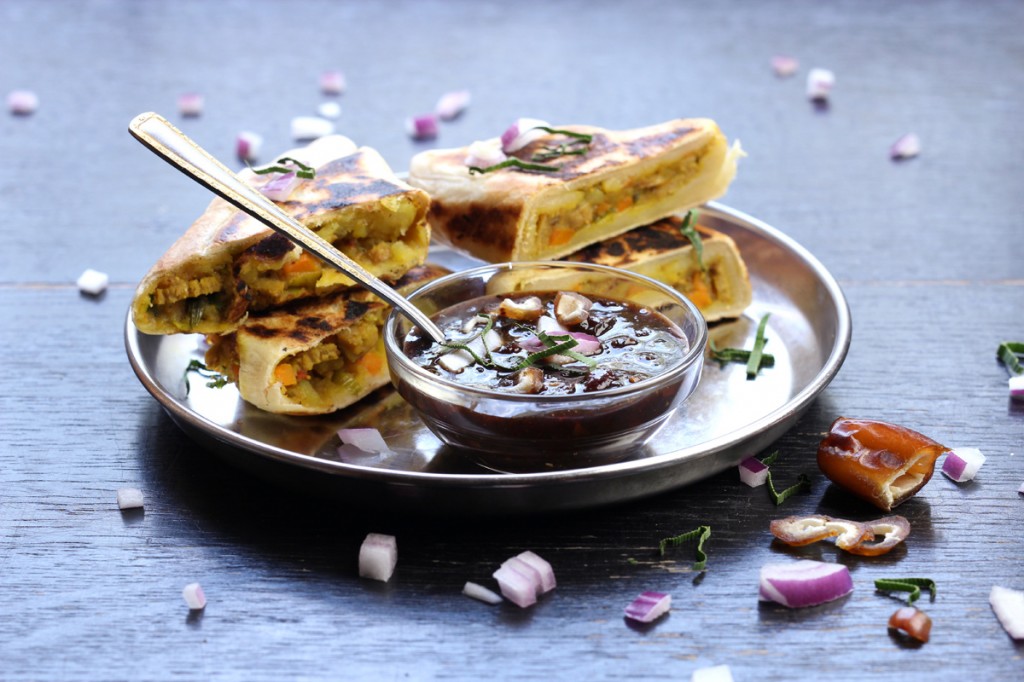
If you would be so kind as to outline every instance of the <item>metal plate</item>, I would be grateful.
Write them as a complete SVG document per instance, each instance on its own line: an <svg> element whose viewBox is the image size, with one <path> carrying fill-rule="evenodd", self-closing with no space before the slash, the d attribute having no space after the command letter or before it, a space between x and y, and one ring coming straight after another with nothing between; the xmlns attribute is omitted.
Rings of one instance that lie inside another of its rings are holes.
<svg viewBox="0 0 1024 682"><path fill-rule="evenodd" d="M838 371L850 346L851 320L845 297L831 274L807 251L779 231L736 210L713 203L702 209L701 222L732 236L747 264L753 287L753 303L742 318L712 325L711 336L720 346L751 347L760 316L770 312L767 351L775 355L775 365L749 381L741 364L723 367L708 359L699 389L644 448L616 463L576 469L517 474L494 473L477 464L470 455L443 446L389 387L349 409L324 417L290 417L265 413L240 400L234 387L209 388L197 374L190 374L190 391L185 390L184 371L191 359L202 359L205 343L198 335L152 336L140 334L128 318L125 331L127 355L141 382L173 419L191 437L234 464L272 480L348 503L442 513L463 512L503 514L577 509L636 499L683 486L714 474L763 449L789 429ZM346 426L377 427L397 454L388 457L372 456L356 461L340 461L336 429ZM456 270L477 263L442 246L431 252L431 260Z"/></svg>

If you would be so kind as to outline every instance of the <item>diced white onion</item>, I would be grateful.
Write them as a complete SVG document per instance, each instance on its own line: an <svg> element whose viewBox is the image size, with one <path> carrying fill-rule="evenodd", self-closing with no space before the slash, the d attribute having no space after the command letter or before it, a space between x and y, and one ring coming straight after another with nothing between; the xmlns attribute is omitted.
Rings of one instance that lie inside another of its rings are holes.
<svg viewBox="0 0 1024 682"><path fill-rule="evenodd" d="M1024 375L1009 377L1008 384L1009 395L1012 400L1024 400Z"/></svg>
<svg viewBox="0 0 1024 682"><path fill-rule="evenodd" d="M520 572L506 562L492 575L498 583L502 595L507 599L522 608L535 604L537 600L537 588L532 575Z"/></svg>
<svg viewBox="0 0 1024 682"><path fill-rule="evenodd" d="M205 608L207 601L203 590L201 586L197 581L184 586L182 593L183 598L190 610L201 610Z"/></svg>
<svg viewBox="0 0 1024 682"><path fill-rule="evenodd" d="M762 567L760 574L759 596L762 601L773 601L791 608L797 608L816 605L837 599L853 591L853 585L848 569L845 565L806 560L802 560L792 563L768 564Z"/></svg>
<svg viewBox="0 0 1024 682"><path fill-rule="evenodd" d="M955 482L963 482L973 479L985 461L985 457L978 448L957 448L947 453L942 466L942 473Z"/></svg>
<svg viewBox="0 0 1024 682"><path fill-rule="evenodd" d="M471 99L469 90L460 90L444 94L438 101L435 107L435 113L441 120L448 121L455 119L468 107Z"/></svg>
<svg viewBox="0 0 1024 682"><path fill-rule="evenodd" d="M366 537L360 548L358 561L360 577L386 582L391 578L397 563L397 544L395 536L373 533L369 533Z"/></svg>
<svg viewBox="0 0 1024 682"><path fill-rule="evenodd" d="M989 599L990 604L997 618L1004 629L1012 638L1019 640L1024 638L1024 591L1015 590L998 586L993 586Z"/></svg>
<svg viewBox="0 0 1024 682"><path fill-rule="evenodd" d="M344 74L338 70L325 71L320 75L319 82L320 89L324 94L333 95L342 94L346 88L346 80Z"/></svg>
<svg viewBox="0 0 1024 682"><path fill-rule="evenodd" d="M438 133L438 120L436 115L432 113L413 116L406 119L406 130L408 135L415 140L427 140L436 138Z"/></svg>
<svg viewBox="0 0 1024 682"><path fill-rule="evenodd" d="M389 453L390 449L378 430L374 428L349 428L338 430L337 434L342 442L347 445L351 445L367 453Z"/></svg>
<svg viewBox="0 0 1024 682"><path fill-rule="evenodd" d="M143 508L144 504L144 500L143 493L138 488L121 488L117 490L116 498L119 509L123 510Z"/></svg>
<svg viewBox="0 0 1024 682"><path fill-rule="evenodd" d="M502 134L501 139L502 150L506 153L511 153L524 147L531 142L546 135L545 131L538 129L540 127L551 127L548 122L540 119L530 118L519 118Z"/></svg>
<svg viewBox="0 0 1024 682"><path fill-rule="evenodd" d="M97 296L105 291L109 284L109 277L106 273L89 268L85 270L78 278L76 282L78 289L82 292L90 295Z"/></svg>
<svg viewBox="0 0 1024 682"><path fill-rule="evenodd" d="M326 119L336 119L340 117L342 110L340 104L335 101L326 101L317 106L317 111L318 115Z"/></svg>
<svg viewBox="0 0 1024 682"><path fill-rule="evenodd" d="M294 190L301 182L301 178L298 177L294 171L290 173L282 173L272 174L269 179L259 187L259 191L265 196L273 201L282 202L287 201Z"/></svg>
<svg viewBox="0 0 1024 682"><path fill-rule="evenodd" d="M769 471L768 467L755 457L748 457L741 462L738 466L739 474L741 481L751 487L757 487L765 484Z"/></svg>
<svg viewBox="0 0 1024 682"><path fill-rule="evenodd" d="M324 118L308 116L300 116L292 118L290 126L292 137L297 140L310 140L315 139L333 134L335 130L334 124L330 121Z"/></svg>
<svg viewBox="0 0 1024 682"><path fill-rule="evenodd" d="M665 593L650 591L644 591L626 607L624 615L629 619L644 623L652 622L669 611L671 607L671 596Z"/></svg>
<svg viewBox="0 0 1024 682"><path fill-rule="evenodd" d="M7 108L12 114L25 116L33 113L38 109L39 103L38 96L33 91L27 90L15 90L8 93L6 100Z"/></svg>
<svg viewBox="0 0 1024 682"><path fill-rule="evenodd" d="M448 371L456 373L475 362L474 358L469 352L460 349L443 355L438 359L438 364ZM491 328L482 338L478 337L466 345L479 357L483 357L487 351L494 351L502 346L502 336L495 330Z"/></svg>
<svg viewBox="0 0 1024 682"><path fill-rule="evenodd" d="M823 101L828 100L835 83L835 77L832 71L821 68L814 68L808 73L806 90L808 98L812 100Z"/></svg>
<svg viewBox="0 0 1024 682"><path fill-rule="evenodd" d="M785 55L777 55L772 58L771 63L774 73L780 77L788 77L794 75L797 71L799 67L799 63L797 59L791 56Z"/></svg>
<svg viewBox="0 0 1024 682"><path fill-rule="evenodd" d="M549 335L554 334L566 335L569 331L554 318L548 315L544 315L537 319L537 327L538 331Z"/></svg>
<svg viewBox="0 0 1024 682"><path fill-rule="evenodd" d="M556 587L556 580L552 565L534 552L528 550L519 554L516 558L528 565L536 571L539 577L539 585L538 590L540 594L547 593Z"/></svg>
<svg viewBox="0 0 1024 682"><path fill-rule="evenodd" d="M199 116L203 112L204 104L204 99L202 95L195 93L184 93L179 96L177 101L179 112L182 116L191 117Z"/></svg>
<svg viewBox="0 0 1024 682"><path fill-rule="evenodd" d="M733 678L729 665L720 665L695 670L691 677L691 682L733 682Z"/></svg>
<svg viewBox="0 0 1024 682"><path fill-rule="evenodd" d="M919 154L921 150L921 145L919 137L913 133L908 133L897 139L892 145L890 149L890 157L897 160L913 158Z"/></svg>
<svg viewBox="0 0 1024 682"><path fill-rule="evenodd" d="M236 138L236 153L239 159L243 161L253 161L257 159L263 143L263 138L259 134L248 131L241 131Z"/></svg>
<svg viewBox="0 0 1024 682"><path fill-rule="evenodd" d="M498 140L487 140L485 141L476 141L471 144L467 150L467 155L465 159L465 165L474 167L485 168L502 163L508 158L501 148Z"/></svg>
<svg viewBox="0 0 1024 682"><path fill-rule="evenodd" d="M464 586L463 590L463 594L474 599L493 605L501 603L503 598L500 595L485 587L476 583L467 581Z"/></svg>

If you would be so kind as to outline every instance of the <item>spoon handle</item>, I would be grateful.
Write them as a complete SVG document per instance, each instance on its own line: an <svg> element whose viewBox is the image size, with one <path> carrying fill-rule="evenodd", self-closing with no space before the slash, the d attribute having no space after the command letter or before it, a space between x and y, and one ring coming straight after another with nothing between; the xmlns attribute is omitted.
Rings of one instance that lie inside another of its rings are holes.
<svg viewBox="0 0 1024 682"><path fill-rule="evenodd" d="M158 114L149 112L136 116L129 125L130 133L145 146L184 173L241 210L274 230L283 234L295 243L332 265L398 309L438 342L445 342L444 333L420 310L388 285L336 249L329 243L282 211L276 204L245 182L191 139Z"/></svg>

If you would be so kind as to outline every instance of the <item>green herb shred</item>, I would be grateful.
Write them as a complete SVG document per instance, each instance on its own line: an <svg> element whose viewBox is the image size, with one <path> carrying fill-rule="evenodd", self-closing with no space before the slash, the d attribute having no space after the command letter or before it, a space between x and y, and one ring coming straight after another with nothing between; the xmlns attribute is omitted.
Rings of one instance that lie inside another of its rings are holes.
<svg viewBox="0 0 1024 682"><path fill-rule="evenodd" d="M682 220L680 228L680 232L688 239L693 247L697 258L698 264L702 271L706 273L707 269L703 261L703 245L701 236L696 230L697 210L690 210Z"/></svg>
<svg viewBox="0 0 1024 682"><path fill-rule="evenodd" d="M662 557L669 546L675 547L692 540L696 540L696 556L697 560L693 565L693 571L705 571L708 557L703 548L705 542L710 538L712 528L708 525L703 525L691 531L675 536L662 539L659 543L659 552Z"/></svg>
<svg viewBox="0 0 1024 682"><path fill-rule="evenodd" d="M775 489L770 469L766 475L766 481L770 499L776 506L780 505L790 497L798 492L811 489L811 482L809 477L803 473L799 474L796 483L780 492ZM778 457L779 453L777 450L760 460L764 465L770 467Z"/></svg>
<svg viewBox="0 0 1024 682"><path fill-rule="evenodd" d="M935 600L937 589L934 580L927 578L912 578L879 579L874 582L876 590L886 592L909 592L908 599L908 603L912 604L919 599L921 592L921 588L925 588L929 590L932 600Z"/></svg>
<svg viewBox="0 0 1024 682"><path fill-rule="evenodd" d="M560 166L546 165L526 162L514 157L506 160L500 163L485 167L469 166L469 174L483 174L495 171L503 168L514 167L523 170L543 172L557 172L561 168Z"/></svg>
<svg viewBox="0 0 1024 682"><path fill-rule="evenodd" d="M187 396L190 391L189 373L194 372L205 378L209 379L206 386L210 388L221 388L231 382L230 379L224 375L209 369L205 364L198 360L194 359L189 362L184 373L184 380Z"/></svg>
<svg viewBox="0 0 1024 682"><path fill-rule="evenodd" d="M278 164L257 169L250 167L253 172L258 175L262 175L272 173L278 173L285 174L294 172L298 178L313 179L315 176L315 169L298 161L291 157L283 157L274 162ZM298 167L298 171L287 166L289 162Z"/></svg>
<svg viewBox="0 0 1024 682"><path fill-rule="evenodd" d="M1021 357L1024 357L1024 343L1005 341L1000 343L997 349L997 357L1007 368L1013 375L1019 375L1024 374L1024 366L1021 365Z"/></svg>
<svg viewBox="0 0 1024 682"><path fill-rule="evenodd" d="M760 369L775 366L775 356L764 352L764 348L767 341L765 334L767 323L771 313L767 313L760 319L752 350L734 348L718 348L712 339L709 345L710 349L710 357L722 366L730 362L736 362L746 364L746 373L749 380L756 379Z"/></svg>
<svg viewBox="0 0 1024 682"><path fill-rule="evenodd" d="M766 343L765 332L768 319L771 314L765 314L761 319L759 323L755 338L754 346L746 367L747 379L755 379L760 369L761 365L764 347Z"/></svg>

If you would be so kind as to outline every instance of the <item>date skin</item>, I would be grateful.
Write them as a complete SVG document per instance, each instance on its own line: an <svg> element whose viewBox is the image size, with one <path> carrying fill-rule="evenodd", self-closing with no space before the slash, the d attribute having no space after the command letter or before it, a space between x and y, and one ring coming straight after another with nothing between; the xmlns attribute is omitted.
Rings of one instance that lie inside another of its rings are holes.
<svg viewBox="0 0 1024 682"><path fill-rule="evenodd" d="M840 417L834 421L827 436L820 443L817 455L819 468L833 483L884 511L889 511L914 495L931 479L937 458L949 448L911 429L881 421Z"/></svg>

